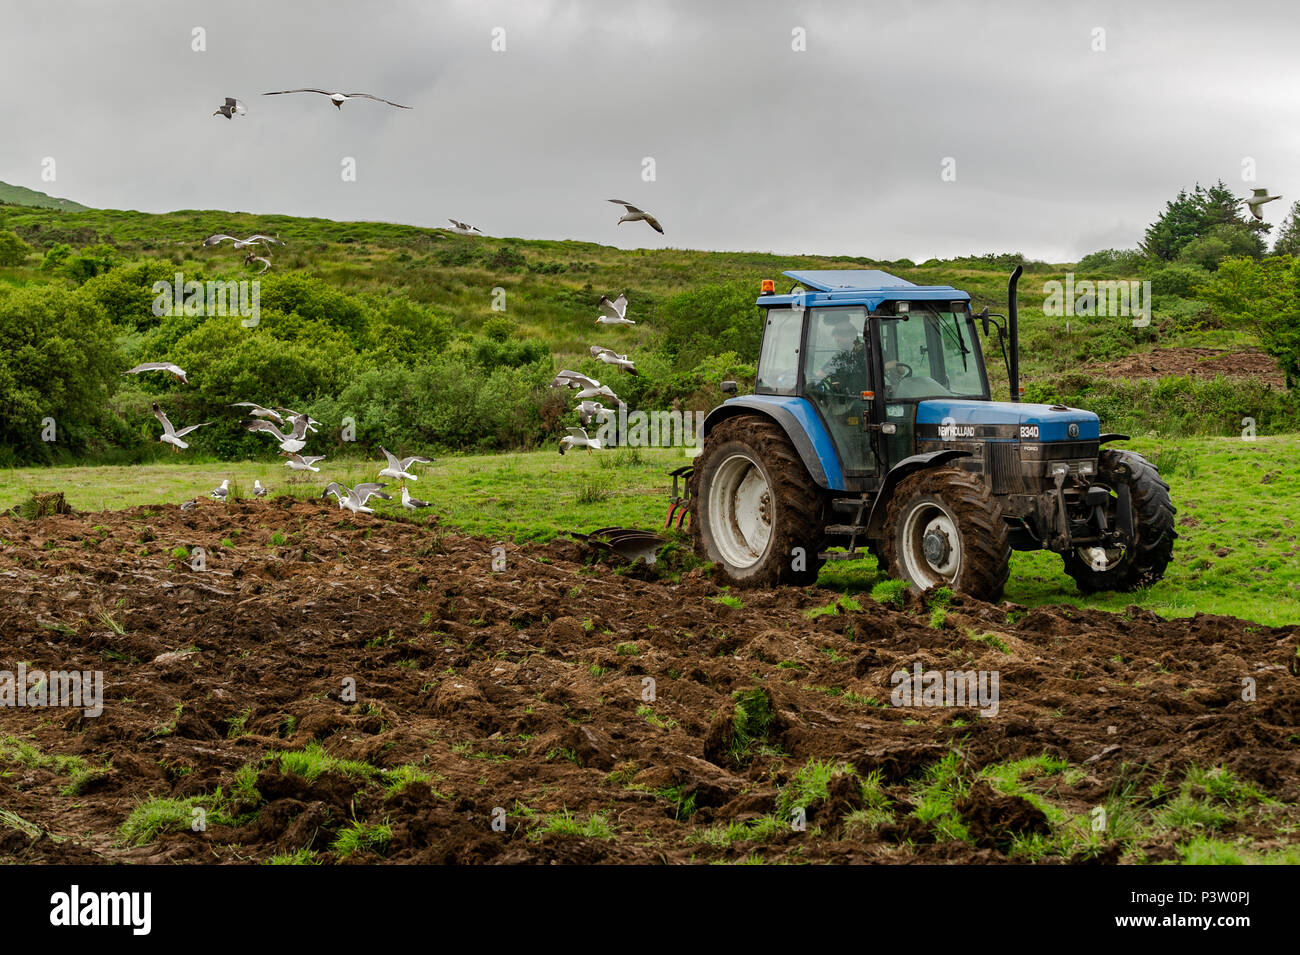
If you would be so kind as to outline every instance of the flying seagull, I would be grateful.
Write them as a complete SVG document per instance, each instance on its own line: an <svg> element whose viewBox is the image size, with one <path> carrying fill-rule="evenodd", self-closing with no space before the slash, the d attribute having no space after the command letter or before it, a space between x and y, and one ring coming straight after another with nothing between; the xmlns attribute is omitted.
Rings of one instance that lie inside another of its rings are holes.
<svg viewBox="0 0 1300 955"><path fill-rule="evenodd" d="M569 370L561 370L550 384L550 387L566 387L578 390L576 397L579 400L604 396L618 402L618 397L613 391L596 380L580 373Z"/></svg>
<svg viewBox="0 0 1300 955"><path fill-rule="evenodd" d="M626 354L617 354L613 350L594 345L589 348L590 354L601 362L615 366L633 375L639 375L633 361L629 360Z"/></svg>
<svg viewBox="0 0 1300 955"><path fill-rule="evenodd" d="M600 402L592 401L582 401L576 408L583 426L586 427L598 414L608 414L609 410L604 407Z"/></svg>
<svg viewBox="0 0 1300 955"><path fill-rule="evenodd" d="M255 479L254 486L254 496L258 498L263 498L267 496L267 489L261 485L259 479Z"/></svg>
<svg viewBox="0 0 1300 955"><path fill-rule="evenodd" d="M301 416L294 420L293 427L290 433L286 435L272 422L256 418L245 419L241 422L249 432L260 431L270 434L278 440L282 451L292 453L300 451L306 444L305 437L309 419L305 416Z"/></svg>
<svg viewBox="0 0 1300 955"><path fill-rule="evenodd" d="M242 249L259 243L268 244L275 244L284 245L283 240L262 234L255 234L246 239L240 239L234 236L219 233L211 235L204 240L203 244L204 248L215 246L228 239L232 241L234 249Z"/></svg>
<svg viewBox="0 0 1300 955"><path fill-rule="evenodd" d="M586 447L589 453L592 449L601 450L601 441L597 438L590 438L584 428L567 428L567 435L560 440L559 454L563 455L567 450L576 447Z"/></svg>
<svg viewBox="0 0 1300 955"><path fill-rule="evenodd" d="M644 221L660 234L664 234L664 230L654 216L623 200L609 199L611 203L623 205L627 212L618 221L618 225L627 222Z"/></svg>
<svg viewBox="0 0 1300 955"><path fill-rule="evenodd" d="M255 255L251 251L244 260L245 264L250 264L253 262L259 262L263 263L263 267L257 274L263 274L271 268L272 264L269 258Z"/></svg>
<svg viewBox="0 0 1300 955"><path fill-rule="evenodd" d="M346 93L331 92L316 88L299 88L290 90L269 92L261 95L281 95L291 93L311 92L327 96L339 110L344 102L354 98L364 98L378 101L401 109L411 109L412 107L406 106L366 93Z"/></svg>
<svg viewBox="0 0 1300 955"><path fill-rule="evenodd" d="M464 222L453 219L449 219L453 226L452 232L463 235L483 234L481 230Z"/></svg>
<svg viewBox="0 0 1300 955"><path fill-rule="evenodd" d="M229 494L228 479L223 479L220 486L214 489L210 492L210 496L215 500L226 500Z"/></svg>
<svg viewBox="0 0 1300 955"><path fill-rule="evenodd" d="M400 459L388 452L380 445L381 452L387 457L388 466L379 472L379 477L390 477L398 480L407 479L412 481L417 480L416 476L406 471L413 463L431 463L430 459L420 456L412 456Z"/></svg>
<svg viewBox="0 0 1300 955"><path fill-rule="evenodd" d="M338 499L340 508L346 508L356 513L374 513L373 509L364 506L367 500L372 496L376 496L386 500L391 500L391 496L381 492L388 485L375 483L361 483L350 489L335 482L331 482L323 491L321 498L333 493Z"/></svg>
<svg viewBox="0 0 1300 955"><path fill-rule="evenodd" d="M307 427L310 432L315 433L318 429L320 422L315 419L292 410L277 406L275 410L281 414L292 425L296 424L298 418L305 417L308 423Z"/></svg>
<svg viewBox="0 0 1300 955"><path fill-rule="evenodd" d="M319 472L320 468L312 465L321 460L324 460L325 456L303 456L299 454L281 451L281 453L289 458L285 463L291 470Z"/></svg>
<svg viewBox="0 0 1300 955"><path fill-rule="evenodd" d="M229 120L235 114L246 114L246 109L242 102L234 98L226 97L224 105L218 108L212 115L223 115Z"/></svg>
<svg viewBox="0 0 1300 955"><path fill-rule="evenodd" d="M165 371L174 375L184 384L188 384L186 373L178 366L172 363L166 362L148 362L137 365L133 368L123 373L126 374L137 374L147 371Z"/></svg>
<svg viewBox="0 0 1300 955"><path fill-rule="evenodd" d="M1282 198L1282 195L1269 195L1267 188L1254 189L1251 197L1245 199L1239 200L1247 205L1252 216L1256 219L1262 221L1262 214L1259 208L1267 202Z"/></svg>
<svg viewBox="0 0 1300 955"><path fill-rule="evenodd" d="M402 492L402 504L404 508L412 510L429 507L431 506L428 502L411 497L407 488L403 485Z"/></svg>
<svg viewBox="0 0 1300 955"><path fill-rule="evenodd" d="M603 296L598 304L602 314L596 320L595 324L614 325L633 325L637 323L626 318L627 302L626 293L621 293L617 299L611 301L607 296Z"/></svg>
<svg viewBox="0 0 1300 955"><path fill-rule="evenodd" d="M283 419L277 411L264 407L252 402L239 402L231 404L232 407L246 407L252 409L248 414L254 417L268 419L273 421L277 424L283 424Z"/></svg>
<svg viewBox="0 0 1300 955"><path fill-rule="evenodd" d="M163 426L164 432L158 440L173 445L174 449L184 449L189 447L188 443L182 440L183 436L211 423L207 422L191 426L178 430L174 429L170 421L157 403L153 403L152 408L154 415Z"/></svg>

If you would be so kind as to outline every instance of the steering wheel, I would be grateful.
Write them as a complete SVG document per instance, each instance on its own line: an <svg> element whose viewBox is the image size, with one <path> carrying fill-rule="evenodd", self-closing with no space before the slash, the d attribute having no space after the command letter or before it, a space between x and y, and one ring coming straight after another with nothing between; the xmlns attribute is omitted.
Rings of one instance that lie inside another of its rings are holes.
<svg viewBox="0 0 1300 955"><path fill-rule="evenodd" d="M901 361L886 362L886 375L890 377L893 381L897 382L913 375L913 370L911 366ZM906 369L900 374L896 374L900 369Z"/></svg>

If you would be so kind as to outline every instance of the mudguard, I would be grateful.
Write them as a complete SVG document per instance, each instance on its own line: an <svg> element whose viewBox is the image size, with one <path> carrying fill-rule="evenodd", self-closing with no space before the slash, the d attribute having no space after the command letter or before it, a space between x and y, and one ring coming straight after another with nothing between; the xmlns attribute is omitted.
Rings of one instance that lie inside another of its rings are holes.
<svg viewBox="0 0 1300 955"><path fill-rule="evenodd" d="M812 478L822 488L841 491L848 490L840 460L830 435L820 417L807 399L792 396L772 395L747 395L730 399L713 409L705 418L702 432L705 438L718 423L734 416L749 413L759 413L777 422L787 434Z"/></svg>

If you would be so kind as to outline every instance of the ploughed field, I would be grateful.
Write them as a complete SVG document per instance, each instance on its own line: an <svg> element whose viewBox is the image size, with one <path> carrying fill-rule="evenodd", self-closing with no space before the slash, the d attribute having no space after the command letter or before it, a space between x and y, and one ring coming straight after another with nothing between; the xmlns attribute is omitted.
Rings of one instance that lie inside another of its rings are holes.
<svg viewBox="0 0 1300 955"><path fill-rule="evenodd" d="M653 569L624 565L576 540L519 546L445 532L433 524L347 514L328 502L284 498L0 520L0 671L103 671L103 714L68 707L0 706L0 862L301 862L1109 862L1294 860L1300 790L1300 627L1272 628L1217 615L1167 620L1135 607L1119 615L1076 608L1027 608L876 589L888 604L826 590L728 591L678 550ZM927 671L971 673L988 695L967 706L925 694ZM915 703L897 693L896 671L919 676Z"/></svg>

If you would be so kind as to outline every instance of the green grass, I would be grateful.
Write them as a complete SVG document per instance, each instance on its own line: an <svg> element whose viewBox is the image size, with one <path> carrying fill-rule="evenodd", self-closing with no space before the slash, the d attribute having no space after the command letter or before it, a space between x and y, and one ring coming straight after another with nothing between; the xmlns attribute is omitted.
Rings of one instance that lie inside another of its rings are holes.
<svg viewBox="0 0 1300 955"><path fill-rule="evenodd" d="M381 774L381 770L365 762L341 759L328 754L318 742L313 739L303 750L270 752L265 756L264 760L278 760L281 773L299 776L311 783L327 772L339 773L363 780L368 780Z"/></svg>
<svg viewBox="0 0 1300 955"><path fill-rule="evenodd" d="M359 851L370 850L382 854L392 838L392 827L386 818L383 823L369 824L353 819L338 834L331 847L339 858L345 858Z"/></svg>
<svg viewBox="0 0 1300 955"><path fill-rule="evenodd" d="M557 813L548 814L531 834L535 839L546 835L559 836L570 836L606 840L614 840L614 833L610 823L603 813L593 813L584 819L572 813L566 808Z"/></svg>

